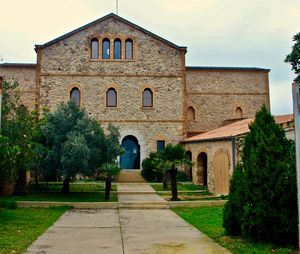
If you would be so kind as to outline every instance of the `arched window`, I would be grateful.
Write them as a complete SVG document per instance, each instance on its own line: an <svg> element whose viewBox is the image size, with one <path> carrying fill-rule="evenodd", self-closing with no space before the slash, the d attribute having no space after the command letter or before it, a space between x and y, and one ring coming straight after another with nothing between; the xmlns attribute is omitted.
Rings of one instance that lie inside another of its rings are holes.
<svg viewBox="0 0 300 254"><path fill-rule="evenodd" d="M191 121L195 120L195 111L193 107L189 107L187 111L187 117L189 121Z"/></svg>
<svg viewBox="0 0 300 254"><path fill-rule="evenodd" d="M110 42L108 38L104 38L106 39L103 39L102 46L102 58L105 59L110 59Z"/></svg>
<svg viewBox="0 0 300 254"><path fill-rule="evenodd" d="M106 106L109 107L116 107L117 105L117 93L115 89L113 88L109 88L106 95Z"/></svg>
<svg viewBox="0 0 300 254"><path fill-rule="evenodd" d="M153 107L153 94L151 90L152 89L147 88L143 91L142 100L142 106L145 107Z"/></svg>
<svg viewBox="0 0 300 254"><path fill-rule="evenodd" d="M75 87L75 88L72 89L70 93L70 99L72 99L78 107L80 107L80 103L81 99L80 91L79 89Z"/></svg>
<svg viewBox="0 0 300 254"><path fill-rule="evenodd" d="M133 43L131 39L127 39L125 43L125 59L133 59Z"/></svg>
<svg viewBox="0 0 300 254"><path fill-rule="evenodd" d="M94 38L91 41L91 59L98 59L99 57L99 44L98 39Z"/></svg>
<svg viewBox="0 0 300 254"><path fill-rule="evenodd" d="M121 59L121 40L119 39L115 39L114 42L114 59Z"/></svg>
<svg viewBox="0 0 300 254"><path fill-rule="evenodd" d="M243 118L243 112L242 108L238 107L237 107L235 111L235 114L236 118Z"/></svg>

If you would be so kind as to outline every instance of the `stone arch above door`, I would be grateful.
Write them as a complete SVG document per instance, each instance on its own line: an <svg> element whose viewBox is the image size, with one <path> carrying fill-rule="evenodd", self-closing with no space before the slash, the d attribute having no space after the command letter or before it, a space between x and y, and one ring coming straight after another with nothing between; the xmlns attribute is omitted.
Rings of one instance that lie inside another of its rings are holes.
<svg viewBox="0 0 300 254"><path fill-rule="evenodd" d="M144 137L139 131L132 129L128 129L122 130L120 127L120 137L119 141L120 145L122 144L122 140L127 136L134 136L138 141L138 143L140 147L140 170L142 167L142 162L146 157L147 152L146 143Z"/></svg>

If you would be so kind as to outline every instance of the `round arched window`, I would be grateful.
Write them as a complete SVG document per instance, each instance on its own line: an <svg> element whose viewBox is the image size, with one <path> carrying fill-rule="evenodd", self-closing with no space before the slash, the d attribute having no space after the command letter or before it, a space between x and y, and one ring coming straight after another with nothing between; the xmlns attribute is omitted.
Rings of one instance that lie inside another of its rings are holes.
<svg viewBox="0 0 300 254"><path fill-rule="evenodd" d="M98 39L94 38L91 41L91 58L94 59L98 59L99 57L99 44Z"/></svg>
<svg viewBox="0 0 300 254"><path fill-rule="evenodd" d="M113 88L109 88L111 89L108 89L106 96L106 106L109 107L116 107L117 105L117 93L115 89Z"/></svg>
<svg viewBox="0 0 300 254"><path fill-rule="evenodd" d="M80 91L79 89L75 87L75 88L72 89L70 93L70 99L74 101L77 106L80 107L81 96Z"/></svg>
<svg viewBox="0 0 300 254"><path fill-rule="evenodd" d="M145 107L153 107L153 94L151 90L152 89L146 88L143 92L142 106Z"/></svg>

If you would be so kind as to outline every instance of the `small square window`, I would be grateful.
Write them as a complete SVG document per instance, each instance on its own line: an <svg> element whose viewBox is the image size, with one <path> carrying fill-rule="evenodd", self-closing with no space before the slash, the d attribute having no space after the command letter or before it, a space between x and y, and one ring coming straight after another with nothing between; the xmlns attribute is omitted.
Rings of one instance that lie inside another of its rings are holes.
<svg viewBox="0 0 300 254"><path fill-rule="evenodd" d="M157 150L158 152L162 152L164 150L165 146L165 141L163 140L158 140L157 143Z"/></svg>

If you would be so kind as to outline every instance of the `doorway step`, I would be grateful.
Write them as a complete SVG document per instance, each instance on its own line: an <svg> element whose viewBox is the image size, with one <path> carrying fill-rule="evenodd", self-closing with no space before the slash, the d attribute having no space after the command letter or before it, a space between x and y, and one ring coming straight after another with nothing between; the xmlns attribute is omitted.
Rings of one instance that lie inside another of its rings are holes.
<svg viewBox="0 0 300 254"><path fill-rule="evenodd" d="M141 183L145 182L144 178L141 175L141 170L137 170L133 169L131 170L122 170L117 179L118 182L123 183Z"/></svg>

